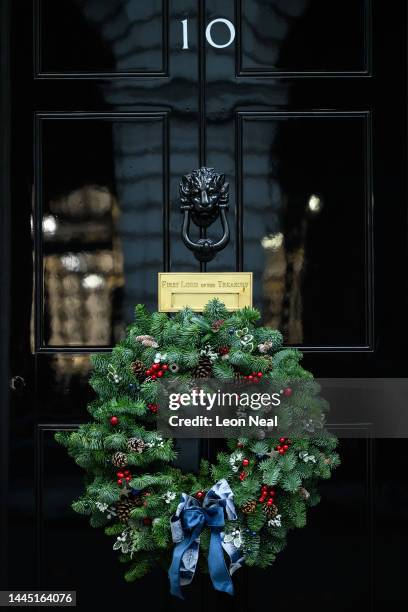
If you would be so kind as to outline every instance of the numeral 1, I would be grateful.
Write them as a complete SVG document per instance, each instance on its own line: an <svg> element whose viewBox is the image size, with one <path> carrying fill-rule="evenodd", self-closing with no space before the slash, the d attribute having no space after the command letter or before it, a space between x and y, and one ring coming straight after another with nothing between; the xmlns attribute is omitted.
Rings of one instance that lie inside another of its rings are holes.
<svg viewBox="0 0 408 612"><path fill-rule="evenodd" d="M183 45L182 49L185 50L185 49L189 49L188 42L188 20L186 19L182 21L181 21L183 29Z"/></svg>

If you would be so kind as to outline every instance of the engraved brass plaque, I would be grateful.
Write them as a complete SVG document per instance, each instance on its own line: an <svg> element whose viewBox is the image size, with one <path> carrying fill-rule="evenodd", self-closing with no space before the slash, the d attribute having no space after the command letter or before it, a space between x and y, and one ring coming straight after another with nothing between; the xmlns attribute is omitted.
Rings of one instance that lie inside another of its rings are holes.
<svg viewBox="0 0 408 612"><path fill-rule="evenodd" d="M177 312L187 306L196 312L201 312L210 299L217 298L223 302L228 310L233 311L248 306L252 306L252 272L196 273L158 273L158 310L162 312Z"/></svg>

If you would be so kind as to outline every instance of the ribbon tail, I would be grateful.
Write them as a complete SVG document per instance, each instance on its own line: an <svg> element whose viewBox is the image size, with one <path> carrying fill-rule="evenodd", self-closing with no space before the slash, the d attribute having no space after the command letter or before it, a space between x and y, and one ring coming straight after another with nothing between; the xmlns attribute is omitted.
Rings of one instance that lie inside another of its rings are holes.
<svg viewBox="0 0 408 612"><path fill-rule="evenodd" d="M199 541L196 541L199 536L199 530L198 533L194 531L189 539L178 543L174 549L172 562L169 569L168 574L170 582L170 590L171 594L181 599L184 599L181 589L181 584L189 584L193 579L198 558ZM189 567L185 567L183 556L190 551L189 562ZM190 550L193 546L196 550Z"/></svg>
<svg viewBox="0 0 408 612"><path fill-rule="evenodd" d="M222 546L229 558L229 572L232 577L234 572L241 568L243 565L245 560L242 551L235 546L232 542L225 542L223 539L223 533L221 533L222 542Z"/></svg>
<svg viewBox="0 0 408 612"><path fill-rule="evenodd" d="M220 529L212 528L211 533L208 561L209 572L213 585L216 590L224 592L233 595L234 591L233 585L230 574L227 568L223 552Z"/></svg>

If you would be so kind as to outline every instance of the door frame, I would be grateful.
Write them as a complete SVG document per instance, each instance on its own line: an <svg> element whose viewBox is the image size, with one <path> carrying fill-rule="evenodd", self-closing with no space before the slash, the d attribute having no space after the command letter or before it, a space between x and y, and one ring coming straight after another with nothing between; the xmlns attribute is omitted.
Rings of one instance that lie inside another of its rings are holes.
<svg viewBox="0 0 408 612"><path fill-rule="evenodd" d="M9 377L14 373L9 371L9 340L11 262L10 245L10 220L12 208L12 195L10 189L10 175L12 147L11 139L12 99L10 55L12 40L11 5L10 0L0 0L0 147L0 162L2 170L0 174L0 191L1 195L0 218L0 254L2 265L2 274L0 286L0 301L2 312L0 319L0 348L2 355L0 362L0 541L2 545L0 549L0 587L7 589L8 569L8 510L10 413L9 408L10 392ZM375 452L374 441L370 441L367 458L368 476L371 488L375 486L373 460ZM370 511L372 523L370 527L371 536L371 542L374 542L374 510L373 505L370 501ZM370 588L371 599L370 605L373 606L375 599L371 583ZM201 140L201 150L205 143L205 133ZM370 567L372 577L374 568ZM374 562L371 554L371 566ZM374 494L370 488L370 496ZM202 11L202 1L199 5ZM408 137L405 131L403 137Z"/></svg>

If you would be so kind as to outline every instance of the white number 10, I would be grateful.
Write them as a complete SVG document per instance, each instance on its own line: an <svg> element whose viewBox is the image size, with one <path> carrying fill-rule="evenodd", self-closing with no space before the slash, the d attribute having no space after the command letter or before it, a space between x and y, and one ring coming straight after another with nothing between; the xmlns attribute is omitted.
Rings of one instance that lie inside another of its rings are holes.
<svg viewBox="0 0 408 612"><path fill-rule="evenodd" d="M207 40L210 45L218 49L225 48L231 45L235 39L236 31L235 33L235 28L232 22L226 19L222 18L217 18L210 22L207 26L205 34ZM217 23L221 23L225 24L229 32L229 39L226 43L220 44L213 41L212 34L212 27ZM188 19L184 19L186 20L181 21L183 29L183 45L182 50L189 49L188 30Z"/></svg>

